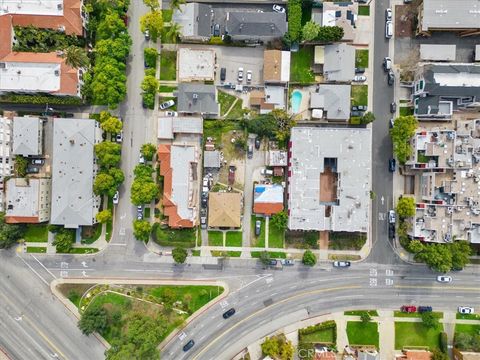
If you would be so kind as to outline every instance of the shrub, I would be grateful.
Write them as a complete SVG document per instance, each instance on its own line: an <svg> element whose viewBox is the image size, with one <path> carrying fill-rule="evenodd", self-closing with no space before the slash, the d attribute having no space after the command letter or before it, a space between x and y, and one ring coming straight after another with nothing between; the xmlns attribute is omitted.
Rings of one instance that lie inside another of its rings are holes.
<svg viewBox="0 0 480 360"><path fill-rule="evenodd" d="M449 352L448 351L448 337L446 332L441 332L440 335L440 350L445 353Z"/></svg>
<svg viewBox="0 0 480 360"><path fill-rule="evenodd" d="M314 333L318 331L329 329L336 329L336 324L334 320L329 320L319 324L313 325L306 328L300 329L299 330L299 335L306 335Z"/></svg>
<svg viewBox="0 0 480 360"><path fill-rule="evenodd" d="M288 8L288 32L290 41L295 42L300 40L302 29L301 23L302 13L302 7L301 0L289 0L287 8Z"/></svg>
<svg viewBox="0 0 480 360"><path fill-rule="evenodd" d="M144 51L144 58L146 66L150 68L155 68L156 66L158 55L158 53L156 49L154 48L145 48Z"/></svg>
<svg viewBox="0 0 480 360"><path fill-rule="evenodd" d="M82 98L67 96L55 96L36 94L30 95L9 93L4 95L0 96L0 103L6 103L46 105L47 103L50 105L84 105Z"/></svg>

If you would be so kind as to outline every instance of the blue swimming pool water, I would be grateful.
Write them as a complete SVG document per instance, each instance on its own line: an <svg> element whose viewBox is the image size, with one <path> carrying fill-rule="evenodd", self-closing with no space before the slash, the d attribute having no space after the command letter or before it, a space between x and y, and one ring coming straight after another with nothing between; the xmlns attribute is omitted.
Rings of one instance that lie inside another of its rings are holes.
<svg viewBox="0 0 480 360"><path fill-rule="evenodd" d="M302 95L300 91L296 90L294 90L291 95L291 109L294 114L298 113L299 112L302 99Z"/></svg>

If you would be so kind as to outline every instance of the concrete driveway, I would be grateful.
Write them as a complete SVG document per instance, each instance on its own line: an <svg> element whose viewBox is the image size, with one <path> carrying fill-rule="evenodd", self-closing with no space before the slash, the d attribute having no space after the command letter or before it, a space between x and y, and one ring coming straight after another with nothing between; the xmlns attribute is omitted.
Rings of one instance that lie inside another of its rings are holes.
<svg viewBox="0 0 480 360"><path fill-rule="evenodd" d="M248 47L233 47L217 46L215 48L217 55L217 61L218 69L222 68L226 68L226 78L224 83L241 84L247 85L246 79L246 74L248 70L252 71L252 81L248 85L263 85L263 59L264 47L256 47L252 48ZM238 82L238 67L243 67L244 71L243 80L241 83ZM220 70L218 70L216 76L216 83L220 85Z"/></svg>

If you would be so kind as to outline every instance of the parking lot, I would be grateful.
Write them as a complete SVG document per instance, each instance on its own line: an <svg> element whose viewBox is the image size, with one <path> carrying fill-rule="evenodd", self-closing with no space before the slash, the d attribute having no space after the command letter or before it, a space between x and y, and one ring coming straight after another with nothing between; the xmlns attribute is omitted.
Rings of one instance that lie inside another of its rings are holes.
<svg viewBox="0 0 480 360"><path fill-rule="evenodd" d="M226 73L225 84L247 84L246 77L247 71L252 71L252 80L249 85L263 85L263 59L264 47L248 47L244 48L232 47L216 47L217 57L217 65L218 65L215 82L217 84L221 84L220 75L220 69L225 67ZM243 79L242 83L238 82L238 70L241 66L244 70Z"/></svg>

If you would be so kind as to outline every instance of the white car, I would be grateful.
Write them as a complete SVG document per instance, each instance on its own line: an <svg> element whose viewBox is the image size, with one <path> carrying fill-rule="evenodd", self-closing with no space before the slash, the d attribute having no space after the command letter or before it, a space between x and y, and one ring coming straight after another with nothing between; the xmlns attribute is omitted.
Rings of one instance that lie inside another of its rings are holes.
<svg viewBox="0 0 480 360"><path fill-rule="evenodd" d="M165 116L172 117L177 117L178 115L178 113L174 111L166 111L165 114Z"/></svg>
<svg viewBox="0 0 480 360"><path fill-rule="evenodd" d="M244 71L243 67L239 67L238 70L238 81L241 82L243 81L243 77Z"/></svg>
<svg viewBox="0 0 480 360"><path fill-rule="evenodd" d="M385 11L386 22L387 21L393 20L392 19L392 9L388 8Z"/></svg>
<svg viewBox="0 0 480 360"><path fill-rule="evenodd" d="M143 155L141 153L139 156L139 163L141 164L145 164L145 159Z"/></svg>
<svg viewBox="0 0 480 360"><path fill-rule="evenodd" d="M390 57L385 57L383 62L383 66L385 71L389 71L392 67L392 61Z"/></svg>
<svg viewBox="0 0 480 360"><path fill-rule="evenodd" d="M119 191L116 191L115 195L113 197L113 204L116 205L119 203Z"/></svg>
<svg viewBox="0 0 480 360"><path fill-rule="evenodd" d="M451 280L453 280L451 276L440 275L438 276L437 277L437 281L443 283L449 283L453 281Z"/></svg>
<svg viewBox="0 0 480 360"><path fill-rule="evenodd" d="M351 265L350 261L334 261L333 264L334 267L350 267Z"/></svg>
<svg viewBox="0 0 480 360"><path fill-rule="evenodd" d="M123 141L123 131L123 130L119 132L121 133L116 134L116 135L115 139L117 143L122 143Z"/></svg>
<svg viewBox="0 0 480 360"><path fill-rule="evenodd" d="M396 221L396 214L394 210L390 210L388 215L389 221L390 224L394 224Z"/></svg>
<svg viewBox="0 0 480 360"><path fill-rule="evenodd" d="M473 314L474 312L474 308L471 307L461 306L459 307L458 308L458 312L462 314Z"/></svg>
<svg viewBox="0 0 480 360"><path fill-rule="evenodd" d="M159 105L160 110L164 110L175 105L175 102L173 100L169 100Z"/></svg>
<svg viewBox="0 0 480 360"><path fill-rule="evenodd" d="M247 83L251 83L252 79L252 71L250 70L248 70L246 74L246 77Z"/></svg>
<svg viewBox="0 0 480 360"><path fill-rule="evenodd" d="M365 82L367 80L366 76L362 75L355 75L354 77L354 81L357 82Z"/></svg>
<svg viewBox="0 0 480 360"><path fill-rule="evenodd" d="M273 10L274 11L280 13L285 13L286 11L287 10L283 7L279 5L274 4L272 8Z"/></svg>

